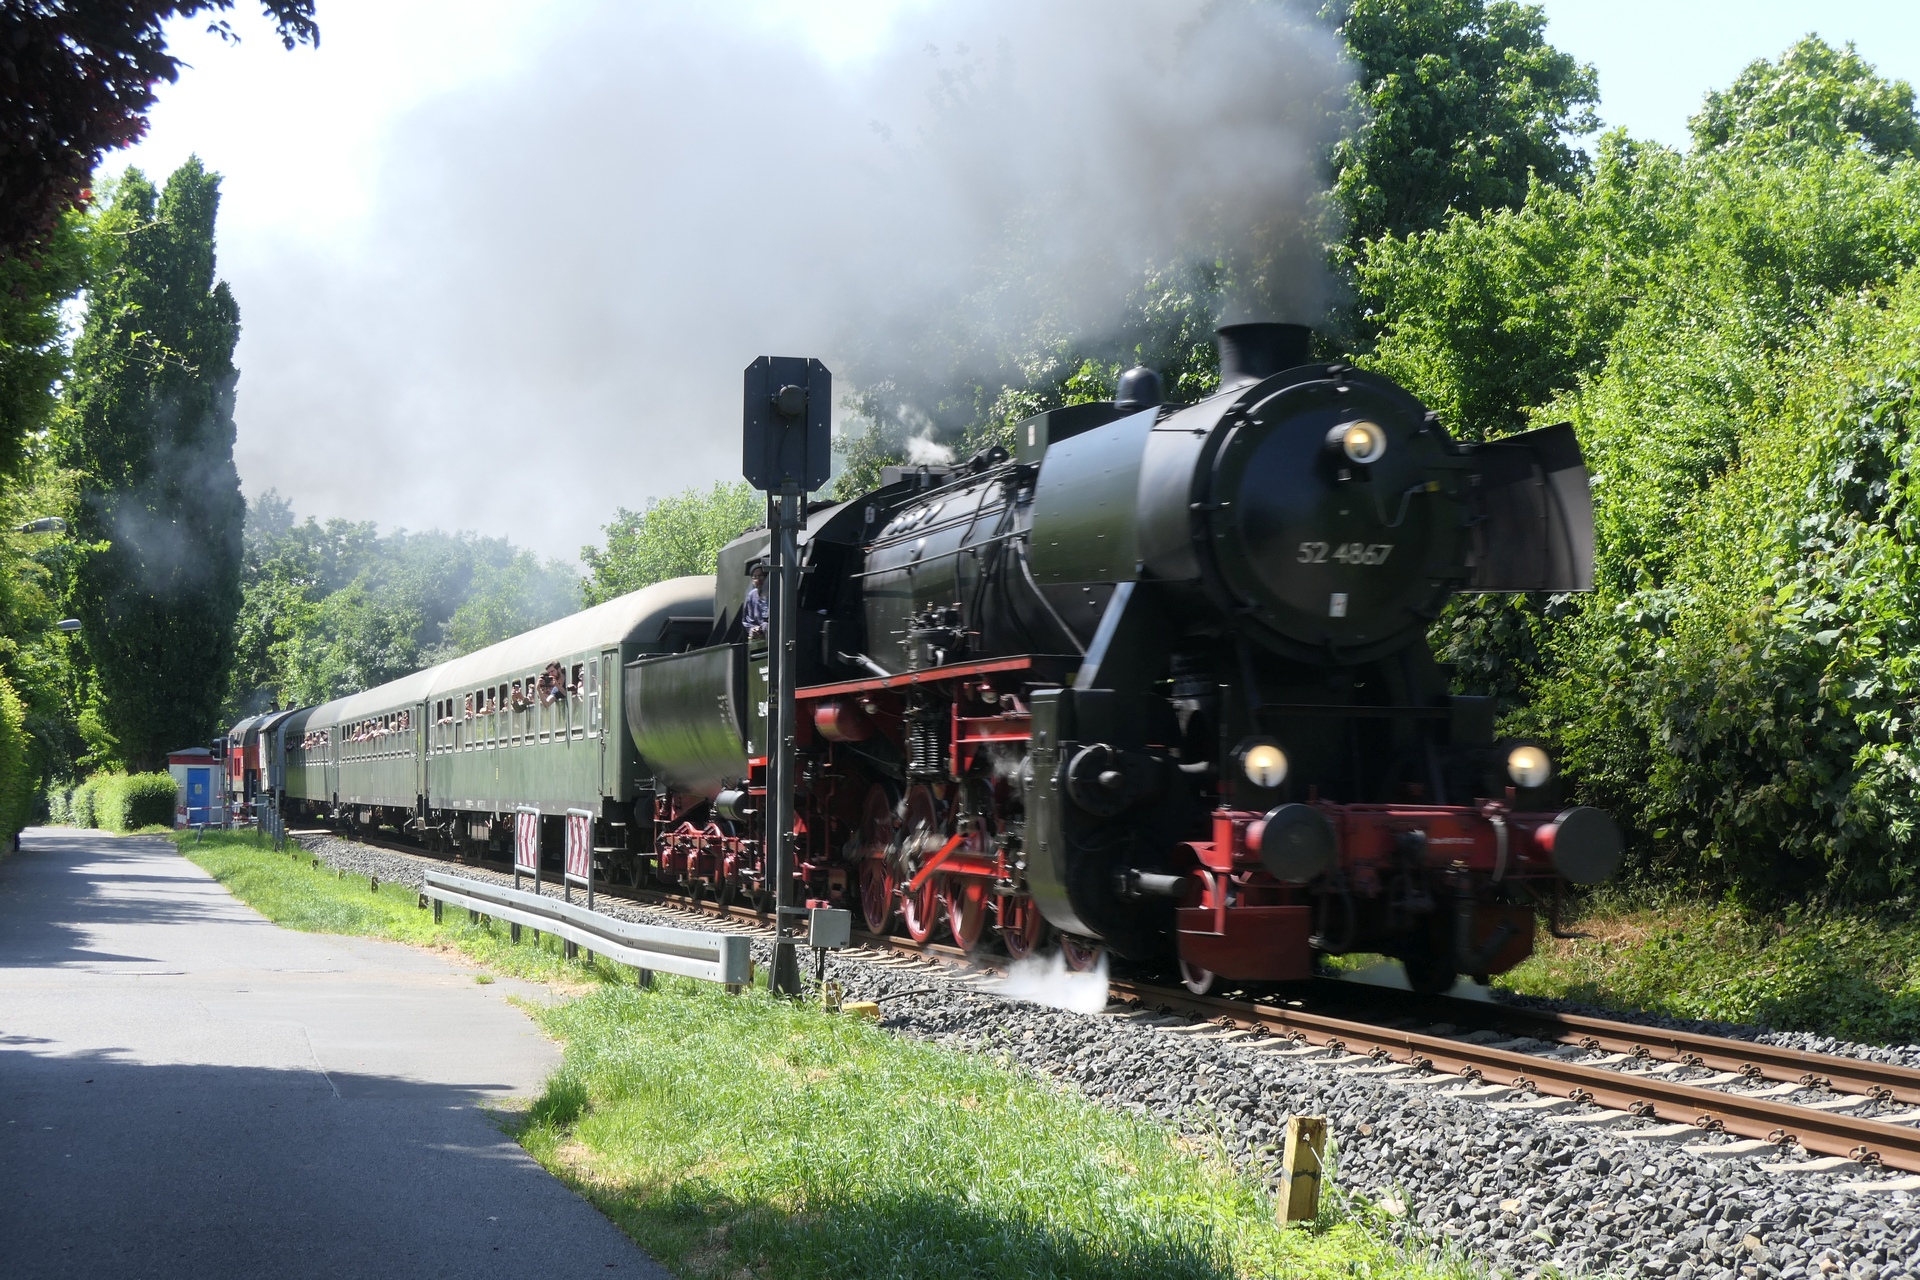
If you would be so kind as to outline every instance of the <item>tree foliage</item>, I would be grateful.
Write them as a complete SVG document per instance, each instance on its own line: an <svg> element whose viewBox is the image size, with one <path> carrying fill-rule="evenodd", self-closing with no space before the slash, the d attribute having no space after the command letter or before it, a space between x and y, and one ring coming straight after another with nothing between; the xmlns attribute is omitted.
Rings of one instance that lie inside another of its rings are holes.
<svg viewBox="0 0 1920 1280"><path fill-rule="evenodd" d="M39 776L31 767L28 739L25 726L26 709L10 683L0 674L0 841L10 845L13 838L28 822L33 799L38 790Z"/></svg>
<svg viewBox="0 0 1920 1280"><path fill-rule="evenodd" d="M371 522L296 520L290 504L271 489L248 507L243 572L244 602L236 626L237 659L228 691L226 715L318 702L380 683L567 615L577 607L580 579L563 564L539 560L505 540L435 532L381 534Z"/></svg>
<svg viewBox="0 0 1920 1280"><path fill-rule="evenodd" d="M33 256L0 257L0 480L17 476L27 442L49 426L56 401L56 388L67 369L61 306L79 290L85 273L84 217L72 213L60 221Z"/></svg>
<svg viewBox="0 0 1920 1280"><path fill-rule="evenodd" d="M1760 897L1827 892L1866 899L1909 888L1920 873L1913 781L1920 766L1910 724L1920 641L1910 627L1920 562L1909 510L1920 364L1920 163L1834 125L1834 102L1912 103L1904 85L1876 80L1857 58L1809 41L1745 72L1734 90L1711 98L1696 148L1686 155L1610 136L1577 192L1535 184L1523 208L1450 218L1441 229L1369 245L1358 276L1379 305L1380 339L1370 362L1413 387L1471 436L1569 418L1577 427L1595 480L1598 589L1591 597L1465 601L1444 616L1434 638L1467 687L1506 698L1510 727L1551 737L1583 795L1627 820L1642 865L1709 877ZM1904 129L1882 110L1874 137L1901 138Z"/></svg>
<svg viewBox="0 0 1920 1280"><path fill-rule="evenodd" d="M517 550L505 564L483 564L478 566L468 595L444 626L445 645L457 653L466 654L563 617L579 608L582 584L573 572L555 561L542 562L529 552Z"/></svg>
<svg viewBox="0 0 1920 1280"><path fill-rule="evenodd" d="M11 0L0 12L0 97L8 106L0 116L0 259L38 252L55 233L64 214L86 202L91 175L107 151L130 145L143 135L158 83L175 81L181 64L166 51L164 24L171 18L232 11L234 0L118 0L113 4L84 0ZM318 41L313 0L260 0L287 48ZM216 18L211 27L233 38L225 20Z"/></svg>
<svg viewBox="0 0 1920 1280"><path fill-rule="evenodd" d="M1595 71L1545 42L1545 15L1539 7L1506 0L1333 0L1324 12L1335 21L1359 73L1353 92L1359 122L1334 151L1335 191L1354 245L1383 236L1401 236L1439 226L1450 213L1473 214L1522 204L1532 182L1571 188L1585 172L1584 156L1568 139L1598 127L1592 109L1598 95Z"/></svg>
<svg viewBox="0 0 1920 1280"><path fill-rule="evenodd" d="M612 522L603 527L605 546L583 546L580 557L590 572L582 592L585 605L595 605L672 577L714 573L720 549L744 532L765 522L765 499L743 482L718 482L707 491L691 488L671 497L650 499L641 512L619 507Z"/></svg>
<svg viewBox="0 0 1920 1280"><path fill-rule="evenodd" d="M86 321L75 344L75 366L60 443L63 463L85 478L72 523L85 552L75 571L72 597L101 694L101 717L131 763L147 766L175 747L206 741L214 727L233 652L244 508L232 455L238 309L226 285L215 277L214 235L219 179L190 158L158 192L138 170L129 170L95 221Z"/></svg>
<svg viewBox="0 0 1920 1280"><path fill-rule="evenodd" d="M1690 123L1695 150L1729 150L1748 154L1813 149L1834 151L1856 146L1885 161L1913 155L1920 144L1913 89L1907 82L1880 78L1849 43L1839 50L1810 35L1785 52L1778 61L1758 60L1748 66L1727 90L1708 93L1702 110Z"/></svg>

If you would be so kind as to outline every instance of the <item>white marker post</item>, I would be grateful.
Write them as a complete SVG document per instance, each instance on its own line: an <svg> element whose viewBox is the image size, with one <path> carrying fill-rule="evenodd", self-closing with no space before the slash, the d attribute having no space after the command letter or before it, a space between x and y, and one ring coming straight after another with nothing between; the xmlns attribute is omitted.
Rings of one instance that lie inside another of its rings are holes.
<svg viewBox="0 0 1920 1280"><path fill-rule="evenodd" d="M540 813L538 809L530 806L518 806L515 815L514 884L516 891L520 886L520 878L523 873L533 876L535 894L541 891L539 832ZM511 925L510 934L515 943L519 942L520 926L516 923Z"/></svg>
<svg viewBox="0 0 1920 1280"><path fill-rule="evenodd" d="M593 909L592 848L593 813L583 809L568 809L566 817L566 837L563 879L563 896L571 903L570 891L573 884L583 884L587 891L587 909ZM578 953L576 944L568 942L568 957L572 958ZM592 952L587 957L592 962Z"/></svg>

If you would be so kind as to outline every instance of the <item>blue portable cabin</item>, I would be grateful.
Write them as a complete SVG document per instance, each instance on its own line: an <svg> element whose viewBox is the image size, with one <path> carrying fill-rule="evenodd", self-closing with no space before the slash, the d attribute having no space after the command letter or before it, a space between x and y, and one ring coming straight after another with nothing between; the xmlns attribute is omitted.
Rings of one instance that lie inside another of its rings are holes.
<svg viewBox="0 0 1920 1280"><path fill-rule="evenodd" d="M176 787L175 827L222 826L225 822L224 790L222 781L223 762L213 751L203 748L192 748L169 753L168 768Z"/></svg>

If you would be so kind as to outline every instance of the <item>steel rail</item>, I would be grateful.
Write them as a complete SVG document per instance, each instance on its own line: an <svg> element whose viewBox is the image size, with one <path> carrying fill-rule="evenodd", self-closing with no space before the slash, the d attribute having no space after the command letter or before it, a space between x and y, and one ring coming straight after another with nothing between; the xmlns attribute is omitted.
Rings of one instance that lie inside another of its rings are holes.
<svg viewBox="0 0 1920 1280"><path fill-rule="evenodd" d="M1431 1010L1450 1020L1474 1020L1500 1027L1547 1033L1546 1038L1612 1052L1637 1053L1651 1058L1693 1062L1717 1071L1735 1071L1783 1082L1819 1082L1839 1092L1868 1095L1910 1103L1920 1103L1920 1070L1899 1065L1798 1050L1755 1041L1746 1041L1574 1014L1505 1005L1481 1006L1469 1001L1450 1001L1443 1009Z"/></svg>
<svg viewBox="0 0 1920 1280"><path fill-rule="evenodd" d="M1436 1070L1503 1082L1550 1096L1567 1097L1622 1111L1744 1137L1800 1146L1809 1151L1920 1173L1920 1129L1599 1066L1585 1065L1364 1021L1244 1000L1208 996L1123 978L1110 980L1110 996L1206 1020L1258 1027L1322 1044L1331 1043ZM1830 1085L1837 1090L1900 1100L1919 1100L1920 1072L1901 1067L1578 1015L1439 999L1418 1008L1421 1016L1440 1020L1445 1016L1497 1026L1527 1025L1554 1032L1553 1039L1614 1052L1666 1050L1670 1061L1687 1061L1718 1070L1743 1071L1750 1065L1771 1078ZM726 906L656 889L603 886L603 891L642 904L674 905L770 929L771 919L746 906ZM956 947L854 931L857 941L932 960L979 964ZM434 861L446 858L395 842L360 839ZM1373 995L1384 998L1401 994L1382 989Z"/></svg>
<svg viewBox="0 0 1920 1280"><path fill-rule="evenodd" d="M1797 1145L1820 1155L1840 1156L1920 1173L1920 1129L1641 1075L1482 1046L1443 1037L1258 1003L1185 995L1123 979L1112 982L1114 992L1195 1016L1250 1024L1325 1044L1333 1042L1364 1054L1377 1052L1392 1060L1468 1076L1511 1078L1514 1087L1750 1138Z"/></svg>

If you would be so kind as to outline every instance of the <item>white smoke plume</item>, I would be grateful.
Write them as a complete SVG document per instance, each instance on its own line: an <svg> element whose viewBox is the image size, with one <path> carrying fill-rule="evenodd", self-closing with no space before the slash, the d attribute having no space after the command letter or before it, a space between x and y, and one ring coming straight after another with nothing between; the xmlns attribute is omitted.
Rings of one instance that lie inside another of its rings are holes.
<svg viewBox="0 0 1920 1280"><path fill-rule="evenodd" d="M391 128L366 222L350 251L313 252L294 238L255 253L236 282L243 311L240 465L252 493L274 485L316 513L505 534L542 551L570 555L615 508L738 474L741 370L758 354L819 355L850 391L935 333L964 332L988 348L1000 332L1097 336L1147 267L1193 251L1230 257L1279 242L1312 206L1348 76L1333 36L1291 0L989 0L963 5L901 4L868 55L830 62L778 21L743 22L739 6L637 5L605 0L528 19L533 53L488 81L428 98ZM1314 254L1300 251L1266 282L1270 307L1310 319L1326 287Z"/></svg>
<svg viewBox="0 0 1920 1280"><path fill-rule="evenodd" d="M905 443L907 462L915 466L926 465L942 466L951 464L954 460L954 449L925 436L914 436L907 439Z"/></svg>
<svg viewBox="0 0 1920 1280"><path fill-rule="evenodd" d="M1080 1013L1099 1013L1108 1003L1108 963L1103 951L1094 970L1080 973L1067 969L1062 955L1057 951L1033 956L1015 962L1004 978L984 984L982 988L1004 997Z"/></svg>

